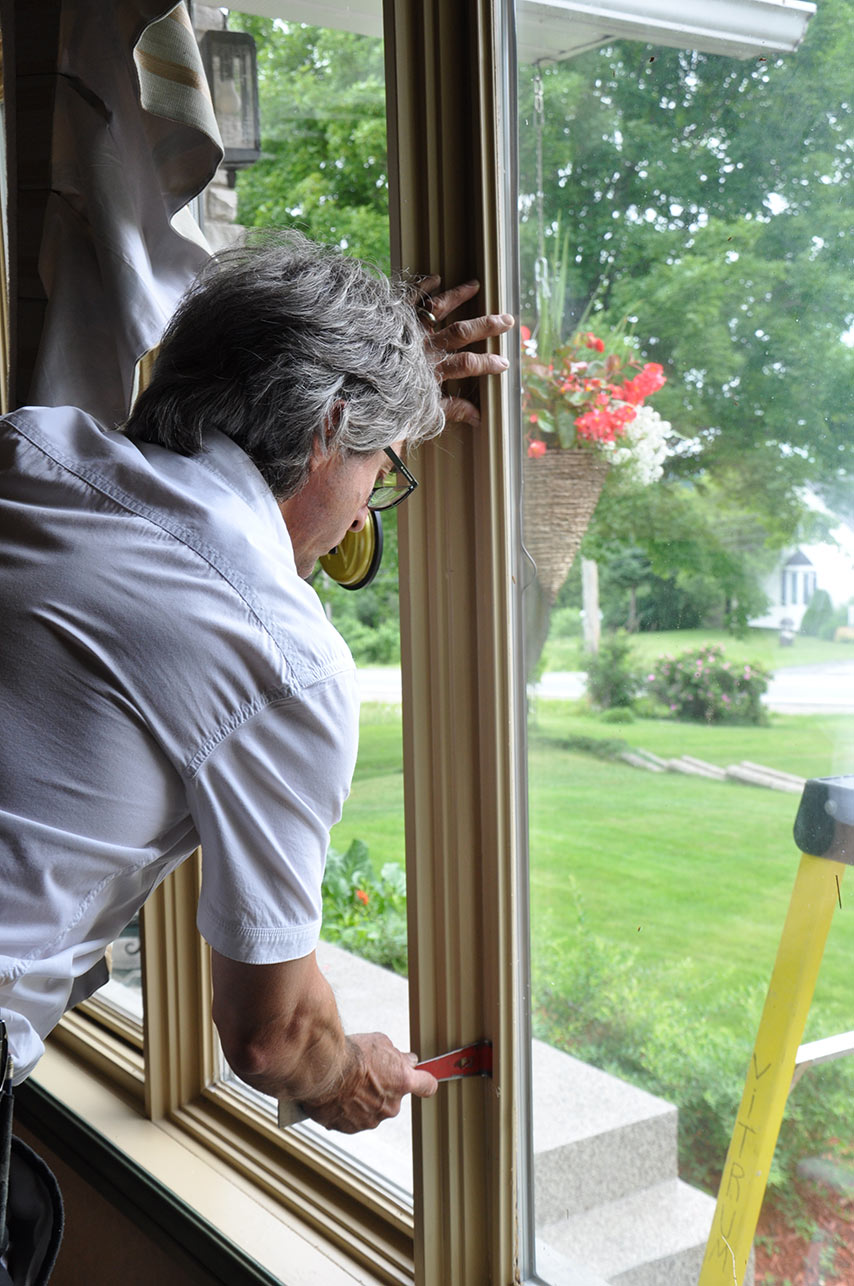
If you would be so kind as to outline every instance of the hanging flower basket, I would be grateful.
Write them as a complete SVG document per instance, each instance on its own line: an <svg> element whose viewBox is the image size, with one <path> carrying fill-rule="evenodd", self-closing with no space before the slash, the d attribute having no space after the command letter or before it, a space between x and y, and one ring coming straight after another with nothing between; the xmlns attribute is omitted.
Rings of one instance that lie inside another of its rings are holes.
<svg viewBox="0 0 854 1286"><path fill-rule="evenodd" d="M525 459L524 474L524 544L536 565L540 582L553 604L569 572L599 499L609 468L609 460L594 450L580 449L552 449Z"/></svg>

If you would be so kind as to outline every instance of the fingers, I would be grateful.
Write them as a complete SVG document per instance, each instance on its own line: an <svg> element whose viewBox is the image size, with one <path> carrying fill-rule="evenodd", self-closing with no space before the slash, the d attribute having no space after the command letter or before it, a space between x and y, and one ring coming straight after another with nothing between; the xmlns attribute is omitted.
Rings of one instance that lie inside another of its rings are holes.
<svg viewBox="0 0 854 1286"><path fill-rule="evenodd" d="M471 352L469 346L502 336L516 324L511 314L492 314L450 323L439 328L438 323L474 297L480 289L479 282L474 279L435 294L442 280L436 275L428 275L416 281L422 302L422 312L429 312L433 332L429 341L435 349L444 354L437 364L437 374L443 384L449 381L476 380L482 376L501 374L508 369L509 361L498 353ZM476 428L480 423L480 413L476 405L467 398L458 396L443 397L442 403L446 421L466 424Z"/></svg>
<svg viewBox="0 0 854 1286"><path fill-rule="evenodd" d="M442 407L445 417L446 423L467 424L476 429L480 424L481 418L478 408L469 400L458 397L443 397L442 402Z"/></svg>
<svg viewBox="0 0 854 1286"><path fill-rule="evenodd" d="M423 1070L415 1070L415 1066L419 1060L415 1053L410 1052L405 1056L413 1070L408 1092L419 1098L431 1097L437 1092L439 1081L430 1073Z"/></svg>
<svg viewBox="0 0 854 1286"><path fill-rule="evenodd" d="M428 1072L424 1071L417 1071L412 1073L412 1081L409 1092L415 1097L424 1098L432 1097L437 1092L439 1081Z"/></svg>
<svg viewBox="0 0 854 1286"><path fill-rule="evenodd" d="M512 328L516 322L510 314L492 314L472 319L462 320L451 324L434 333L433 342L436 347L446 351L454 351L480 341L499 336ZM505 361L503 370L508 365Z"/></svg>
<svg viewBox="0 0 854 1286"><path fill-rule="evenodd" d="M476 353L468 351L450 354L438 363L438 373L443 383L448 381L478 377L482 375L499 374L506 370L510 363L502 355L487 353Z"/></svg>
<svg viewBox="0 0 854 1286"><path fill-rule="evenodd" d="M440 283L441 278L435 277L425 279L420 285L423 292L431 297L430 310L437 319L441 320L474 297L480 289L480 283L476 280L469 281L437 294L432 293ZM428 289L426 285L427 281L436 283Z"/></svg>

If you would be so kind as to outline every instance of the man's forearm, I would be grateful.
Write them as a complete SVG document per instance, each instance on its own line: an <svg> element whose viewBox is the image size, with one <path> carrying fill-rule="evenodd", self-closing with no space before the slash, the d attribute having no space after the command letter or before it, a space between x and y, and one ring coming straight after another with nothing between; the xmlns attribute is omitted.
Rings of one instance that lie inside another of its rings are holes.
<svg viewBox="0 0 854 1286"><path fill-rule="evenodd" d="M335 1094L347 1077L353 1075L360 1058L344 1034L331 989L311 957L282 966L240 966L233 962L214 961L214 1017L227 1061L239 1077L258 1091L277 1097L326 1099ZM245 969L252 968L251 977L262 984L249 991L241 983Z"/></svg>
<svg viewBox="0 0 854 1286"><path fill-rule="evenodd" d="M263 1093L300 1102L312 1118L324 1126L348 1133L370 1128L399 1113L402 1096L411 1093L424 1097L434 1094L438 1083L429 1073L415 1070L416 1056L399 1051L386 1036L376 1033L345 1036L332 992L313 957L270 965L245 965L213 953L214 1015L226 1058L239 1077Z"/></svg>

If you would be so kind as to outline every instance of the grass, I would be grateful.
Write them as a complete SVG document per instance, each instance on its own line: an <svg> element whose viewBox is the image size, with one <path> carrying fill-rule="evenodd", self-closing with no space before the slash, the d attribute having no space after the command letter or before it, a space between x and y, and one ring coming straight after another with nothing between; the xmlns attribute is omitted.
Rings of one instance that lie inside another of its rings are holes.
<svg viewBox="0 0 854 1286"><path fill-rule="evenodd" d="M386 862L397 862L403 865L405 860L401 715L400 707L365 702L361 709L359 755L354 775L352 792L341 821L331 832L331 847L344 853L355 838L367 842L375 869L379 871Z"/></svg>
<svg viewBox="0 0 854 1286"><path fill-rule="evenodd" d="M570 949L578 918L570 874L583 904L588 928L607 943L635 951L638 963L649 969L649 983L666 999L672 985L671 971L678 969L680 984L693 998L699 1020L716 993L733 986L764 988L770 975L799 859L791 834L799 797L762 789L666 774L656 775L559 748L543 739L530 749L532 919L538 941L546 940L557 954ZM850 978L854 925L840 914L832 927L806 1038L828 1035L854 1026L854 1006ZM755 1014L735 1011L724 1017L733 1034L749 1041L755 1033ZM693 749L711 761L730 758L700 743Z"/></svg>
<svg viewBox="0 0 854 1286"><path fill-rule="evenodd" d="M796 635L793 645L780 648L778 632L774 630L750 629L743 638L738 638L723 630L698 630L640 633L632 636L633 650L639 665L651 664L662 654L678 654L709 643L717 643L724 647L727 657L736 662L757 662L770 671L785 667L854 660L854 645ZM576 638L550 638L544 651L545 670L549 671L580 670L583 664L580 639Z"/></svg>
<svg viewBox="0 0 854 1286"><path fill-rule="evenodd" d="M572 703L538 702L531 728L530 764L531 897L536 939L558 952L570 946L578 919L570 875L581 896L589 929L606 942L634 949L665 995L670 985L669 970L678 966L680 982L696 999L698 1015L715 991L733 984L766 987L799 860L791 837L798 796L670 774L655 775L566 748L563 743L573 736L620 738L666 757L687 753L722 765L747 759L810 777L849 772L854 761L854 724L843 716L775 716L765 728L713 727L652 720L617 726L580 712ZM365 704L362 719L362 745L352 796L332 837L333 847L344 851L354 837L366 841L377 870L387 861L403 861L404 837L399 708ZM850 964L854 949L854 928L845 913L835 917L808 1029L808 1039L854 1027L854 1001ZM728 1016L733 1032L749 1040L755 1032L755 1016L736 1012Z"/></svg>
<svg viewBox="0 0 854 1286"><path fill-rule="evenodd" d="M537 700L532 705L528 736L535 747L544 740L558 745L572 737L623 739L630 747L649 750L665 759L690 755L723 767L747 760L808 778L848 773L854 769L854 720L848 715L769 715L769 723L762 727L682 723L666 719L640 719L624 724L611 723L590 712L584 703Z"/></svg>

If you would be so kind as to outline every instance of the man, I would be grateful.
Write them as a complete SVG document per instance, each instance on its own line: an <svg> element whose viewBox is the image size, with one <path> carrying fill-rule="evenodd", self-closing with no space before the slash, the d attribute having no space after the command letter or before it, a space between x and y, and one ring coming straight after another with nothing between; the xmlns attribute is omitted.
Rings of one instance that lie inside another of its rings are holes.
<svg viewBox="0 0 854 1286"><path fill-rule="evenodd" d="M500 315L441 327L427 341L409 288L294 235L275 245L228 253L192 289L166 331L151 382L137 402L123 433L108 433L75 408L23 409L0 422L2 567L0 802L0 1015L7 1025L17 1081L30 1073L63 1011L104 982L104 951L159 882L201 842L204 872L197 921L213 952L214 1016L227 1060L242 1079L266 1093L298 1100L315 1121L348 1132L372 1127L399 1110L402 1095L435 1093L436 1081L381 1034L344 1036L330 989L316 965L321 880L329 830L339 818L356 757L357 703L353 661L305 580L320 556L364 523L400 452L441 431L444 420L438 380L500 371L505 359L462 351L467 344L506 332L513 319ZM476 282L430 298L438 280L422 281L422 312L436 325L477 291ZM453 416L477 421L470 403L455 402Z"/></svg>

